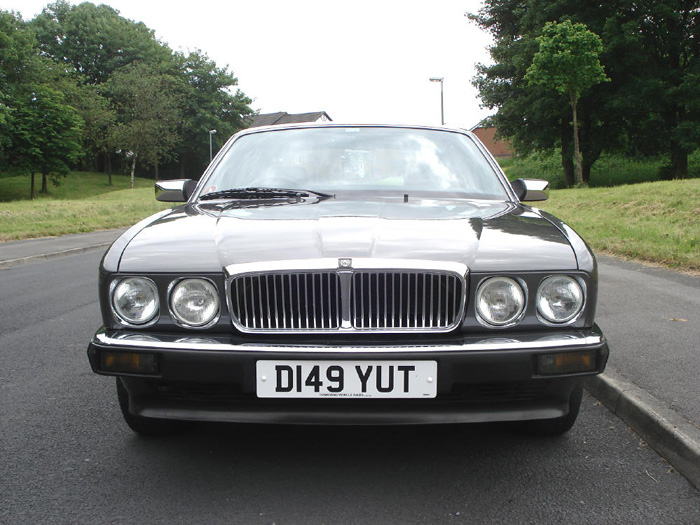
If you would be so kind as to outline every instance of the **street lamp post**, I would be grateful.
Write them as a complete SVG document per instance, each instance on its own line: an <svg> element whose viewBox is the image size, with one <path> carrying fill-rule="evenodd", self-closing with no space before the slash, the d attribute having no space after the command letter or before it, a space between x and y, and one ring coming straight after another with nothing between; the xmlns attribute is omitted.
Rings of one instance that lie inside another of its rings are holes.
<svg viewBox="0 0 700 525"><path fill-rule="evenodd" d="M213 158L212 139L213 134L214 134L218 131L214 129L211 129L209 132L209 142L210 158L210 162L211 162Z"/></svg>
<svg viewBox="0 0 700 525"><path fill-rule="evenodd" d="M443 89L444 81L444 77L435 77L428 79L432 82L440 82L441 88L441 123L444 127L445 124L444 115L444 93Z"/></svg>

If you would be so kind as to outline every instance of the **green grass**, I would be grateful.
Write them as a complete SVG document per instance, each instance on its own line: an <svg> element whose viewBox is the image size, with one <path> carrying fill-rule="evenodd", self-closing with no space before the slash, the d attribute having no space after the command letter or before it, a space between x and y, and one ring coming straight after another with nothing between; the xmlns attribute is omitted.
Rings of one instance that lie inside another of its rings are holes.
<svg viewBox="0 0 700 525"><path fill-rule="evenodd" d="M67 176L59 178L59 186L54 186L49 180L48 187L48 195L39 194L41 186L41 174L35 175L35 199L40 200L44 199L75 200L85 199L120 190L129 189L130 183L130 177L122 175L113 175L112 179L113 185L109 187L107 175L101 173L73 172ZM28 200L30 192L30 178L27 174L17 176L0 176L0 202ZM154 180L135 178L135 189L149 188L153 189Z"/></svg>
<svg viewBox="0 0 700 525"><path fill-rule="evenodd" d="M700 178L681 181L668 181L645 183L607 188L587 188L550 191L550 199L542 203L532 203L564 220L586 239L595 251L636 259L677 269L695 272L700 271Z"/></svg>
<svg viewBox="0 0 700 525"><path fill-rule="evenodd" d="M124 176L113 176L114 186L107 185L107 176L103 174L74 172L64 179L59 187L55 188L49 183L49 195L38 195L34 201L18 199L22 196L26 199L29 192L29 176L0 177L0 202L0 219L0 241L14 240L85 232L129 226L143 218L169 206L154 199L153 180L136 179L134 190L129 189L129 178Z"/></svg>

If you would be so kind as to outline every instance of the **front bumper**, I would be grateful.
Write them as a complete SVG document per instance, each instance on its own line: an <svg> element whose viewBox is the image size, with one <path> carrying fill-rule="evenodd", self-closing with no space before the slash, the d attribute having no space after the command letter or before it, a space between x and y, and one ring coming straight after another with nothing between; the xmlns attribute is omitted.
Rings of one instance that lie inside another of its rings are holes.
<svg viewBox="0 0 700 525"><path fill-rule="evenodd" d="M203 337L99 330L89 344L88 355L94 372L105 375L119 375L129 394L129 410L132 414L155 418L242 422L330 424L400 424L504 421L554 418L566 415L569 409L569 396L581 377L601 373L605 367L609 352L606 340L598 326L589 329L541 333L502 334L498 337L464 337L456 342L429 344L410 344L397 341L385 344L351 344L329 343L307 344L237 342L227 335ZM430 360L438 362L437 398L429 399L259 399L256 395L256 361L261 360ZM149 374L117 373L104 370L103 353L123 353L154 354L158 366ZM593 356L593 367L586 372L542 374L538 366L541 355L587 352Z"/></svg>

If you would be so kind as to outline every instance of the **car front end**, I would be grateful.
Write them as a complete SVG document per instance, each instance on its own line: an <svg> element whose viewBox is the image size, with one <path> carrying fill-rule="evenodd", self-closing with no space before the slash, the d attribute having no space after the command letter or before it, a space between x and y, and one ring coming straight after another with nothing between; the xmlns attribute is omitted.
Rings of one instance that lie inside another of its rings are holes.
<svg viewBox="0 0 700 525"><path fill-rule="evenodd" d="M185 204L143 221L124 234L106 253L100 268L100 300L104 326L94 335L87 351L94 372L117 377L119 398L126 421L138 432L152 433L180 421L212 421L311 424L403 424L520 421L538 431L556 434L570 429L579 409L582 377L603 372L608 356L607 342L594 321L597 296L597 268L590 249L573 230L545 212L522 205L519 198L543 198L542 186L524 181L511 185L477 140L466 131L428 128L326 125L253 130L234 136L196 186L191 182L161 184L166 200L187 200ZM261 173L258 152L273 151L275 174L264 186L221 182L232 169L226 160L237 155L237 170L255 153L255 174ZM434 182L422 183L453 161L434 161L436 153L464 147L458 164L478 164L480 188L470 182L462 189L447 175ZM307 172L302 186L293 185L276 173L298 176L300 166ZM323 157L314 149L325 136L331 136L323 150L339 153ZM392 163L401 165L400 175L385 175ZM411 167L421 172L420 178L408 177ZM316 133L312 142L294 142ZM328 181L329 172L341 182Z"/></svg>

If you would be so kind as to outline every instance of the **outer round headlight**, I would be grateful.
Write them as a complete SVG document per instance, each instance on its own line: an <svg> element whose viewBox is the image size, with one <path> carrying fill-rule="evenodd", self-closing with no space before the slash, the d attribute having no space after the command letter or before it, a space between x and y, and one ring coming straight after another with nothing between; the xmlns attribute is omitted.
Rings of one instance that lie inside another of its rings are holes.
<svg viewBox="0 0 700 525"><path fill-rule="evenodd" d="M128 277L119 281L114 287L112 291L112 307L115 314L125 323L136 325L143 325L154 319L159 310L159 302L157 289L155 284L149 279L141 277Z"/></svg>
<svg viewBox="0 0 700 525"><path fill-rule="evenodd" d="M551 323L565 323L576 317L582 309L584 300L584 294L581 286L576 279L565 275L556 275L545 278L539 286L536 299L537 305L537 310L540 316Z"/></svg>
<svg viewBox="0 0 700 525"><path fill-rule="evenodd" d="M476 296L476 310L482 320L491 325L502 326L515 322L521 315L525 307L525 296L522 287L513 279L506 277L494 277L486 280L479 286Z"/></svg>
<svg viewBox="0 0 700 525"><path fill-rule="evenodd" d="M204 327L213 321L219 313L219 299L216 287L206 279L185 279L178 282L172 289L170 293L170 310L175 319L181 324L193 327Z"/></svg>

